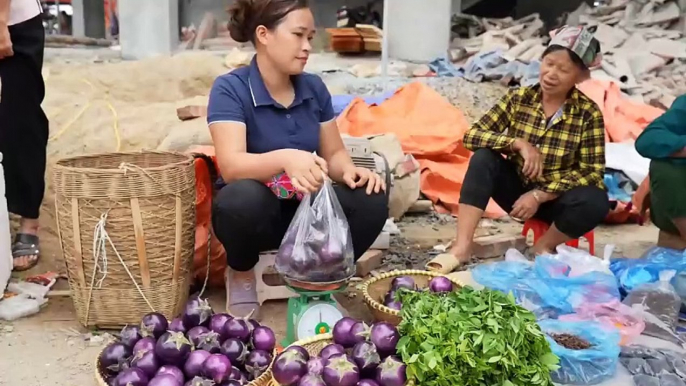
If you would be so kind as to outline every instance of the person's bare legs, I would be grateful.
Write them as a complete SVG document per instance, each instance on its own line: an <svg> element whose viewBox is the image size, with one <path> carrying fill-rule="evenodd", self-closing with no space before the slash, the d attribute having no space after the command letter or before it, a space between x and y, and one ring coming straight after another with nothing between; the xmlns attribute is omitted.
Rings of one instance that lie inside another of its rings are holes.
<svg viewBox="0 0 686 386"><path fill-rule="evenodd" d="M18 233L32 235L37 236L39 228L39 219L33 219L21 218ZM16 269L20 270L33 264L38 260L39 256L37 255L27 255L23 256L20 256L13 259L13 264Z"/></svg>
<svg viewBox="0 0 686 386"><path fill-rule="evenodd" d="M554 223L548 230L535 244L533 248L533 251L536 256L541 255L554 253L557 246L567 242L573 239L561 232L557 228Z"/></svg>
<svg viewBox="0 0 686 386"><path fill-rule="evenodd" d="M480 221L485 210L466 204L459 204L459 215L457 223L457 234L450 252L460 263L467 263L471 258L472 248L474 235Z"/></svg>
<svg viewBox="0 0 686 386"><path fill-rule="evenodd" d="M682 239L686 240L686 218L674 218L676 219L672 219L672 221L675 225L679 231L680 235Z"/></svg>

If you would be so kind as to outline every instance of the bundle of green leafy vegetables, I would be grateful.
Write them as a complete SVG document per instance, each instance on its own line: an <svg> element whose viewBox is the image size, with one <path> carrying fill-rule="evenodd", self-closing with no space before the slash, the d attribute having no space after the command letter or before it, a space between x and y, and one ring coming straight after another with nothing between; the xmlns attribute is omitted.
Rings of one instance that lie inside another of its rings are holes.
<svg viewBox="0 0 686 386"><path fill-rule="evenodd" d="M468 286L457 291L444 294L425 292L400 291L398 295L402 305L400 331L402 337L396 347L407 367L407 376L415 379L417 384L423 386L510 386L553 385L550 373L558 368L559 359L552 351L532 313L516 304L513 295L486 289L477 291Z"/></svg>

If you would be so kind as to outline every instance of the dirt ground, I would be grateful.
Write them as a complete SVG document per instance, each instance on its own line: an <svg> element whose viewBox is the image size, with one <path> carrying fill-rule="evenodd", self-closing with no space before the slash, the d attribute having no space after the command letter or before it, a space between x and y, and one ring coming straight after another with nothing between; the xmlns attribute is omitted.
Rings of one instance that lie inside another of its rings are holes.
<svg viewBox="0 0 686 386"><path fill-rule="evenodd" d="M38 386L71 385L95 386L92 364L105 343L97 338L93 339L91 334L77 323L74 310L70 298L54 298L38 315L10 323L0 323L0 375L0 385L27 385ZM386 263L398 262L398 256L410 254L424 261L430 260L432 247L450 240L454 231L454 224L449 221L442 224L431 217L419 219L411 218L399 224L404 240L393 247ZM631 257L638 257L656 241L657 229L651 226L622 225L618 226L603 226L596 230L596 249L602 251L604 244L613 243L617 246L614 253ZM285 333L285 323L286 301L271 301L263 306L264 324L273 328L281 340ZM369 320L370 315L355 287L337 298L352 317ZM493 231L514 235L520 231L521 225L511 222L492 222ZM225 303L225 293L221 290L212 290L209 295L214 309L222 310Z"/></svg>
<svg viewBox="0 0 686 386"><path fill-rule="evenodd" d="M205 103L208 91L215 77L227 71L221 55L207 53L138 62L121 63L110 55L105 57L78 51L79 55L63 54L48 56L46 111L51 121L51 140L49 146L49 164L60 158L86 153L162 148L179 150L189 144L202 144L210 139L203 119L179 123L174 109L183 105ZM70 298L52 298L44 309L37 315L10 323L0 323L0 385L23 385L42 386L65 385L95 385L92 363L109 338L107 334L87 331L77 323ZM387 267L421 266L431 258L433 246L446 243L452 238L455 225L452 219L436 215L409 217L398 224L403 237L395 241L385 262ZM500 91L499 86L470 84L457 79L443 80L434 79L429 82L444 82L436 88L473 120L494 102ZM657 240L657 230L651 226L625 225L599 228L596 232L596 250L601 251L604 244L615 243L617 254L637 258ZM53 196L48 186L42 218L43 227L41 235L43 257L40 265L27 274L39 274L49 271L64 272L53 212ZM383 91L378 78L359 79L345 72L328 73L323 77L332 92L370 93ZM286 302L276 301L264 305L264 323L273 328L281 338L285 334ZM353 317L368 320L370 316L355 288L337 298ZM348 68L355 64L370 62L363 59L336 60L323 56L310 64L316 73ZM487 226L491 232L513 234L520 232L521 225L513 222L489 221ZM214 309L222 310L225 296L222 290L209 293ZM390 83L397 86L408 80L394 77ZM119 147L116 138L122 138Z"/></svg>

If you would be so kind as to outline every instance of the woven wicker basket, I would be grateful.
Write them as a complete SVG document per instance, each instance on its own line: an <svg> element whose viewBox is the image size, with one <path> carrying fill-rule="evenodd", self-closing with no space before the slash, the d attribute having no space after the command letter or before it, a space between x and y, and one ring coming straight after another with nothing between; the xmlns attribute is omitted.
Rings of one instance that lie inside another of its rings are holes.
<svg viewBox="0 0 686 386"><path fill-rule="evenodd" d="M330 333L326 334L321 334L311 338L295 342L290 346L298 346L302 347L307 350L310 355L313 356L319 355L322 349L333 342L333 335ZM281 385L272 378L268 386L279 386ZM408 380L408 383L404 386L415 386L413 380Z"/></svg>
<svg viewBox="0 0 686 386"><path fill-rule="evenodd" d="M83 156L58 161L54 169L55 203L59 237L68 275L71 293L79 322L85 326L96 326L102 328L118 328L128 324L137 324L145 314L154 310L170 318L180 313L188 297L192 260L194 249L195 209L195 176L192 156L176 153L146 151Z"/></svg>
<svg viewBox="0 0 686 386"><path fill-rule="evenodd" d="M429 282L432 278L445 275L428 271L414 270L402 270L384 273L377 277L370 279L363 284L362 289L364 300L373 315L375 320L387 322L397 326L401 322L400 312L389 308L383 305L383 299L391 288L391 283L394 278L402 276L409 276L413 278L418 287L423 288L427 287ZM446 276L455 285L455 289L461 288L465 284Z"/></svg>
<svg viewBox="0 0 686 386"><path fill-rule="evenodd" d="M100 367L99 361L101 356L104 351L104 348L96 358L93 365L94 371L94 375L98 386L108 386L104 372ZM259 377L248 384L250 386L267 386L271 384L272 380L272 376L271 367L273 364L273 359L271 364L270 364L269 368ZM276 349L273 353L273 358L275 358L277 354Z"/></svg>

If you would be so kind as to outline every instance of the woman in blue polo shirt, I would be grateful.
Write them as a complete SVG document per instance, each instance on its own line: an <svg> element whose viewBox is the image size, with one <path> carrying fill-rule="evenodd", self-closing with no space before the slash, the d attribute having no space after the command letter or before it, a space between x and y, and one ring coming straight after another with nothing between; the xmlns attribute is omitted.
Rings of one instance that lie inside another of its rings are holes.
<svg viewBox="0 0 686 386"><path fill-rule="evenodd" d="M314 19L306 0L236 0L230 10L229 30L233 39L239 42L253 42L257 52L250 65L219 77L212 88L208 110L208 121L223 179L227 184L216 196L213 211L213 229L227 251L227 307L233 315L242 316L258 309L254 269L260 252L278 248L299 204L295 196L279 197L266 185L278 175L288 179L299 193L315 192L322 185L324 172L337 184L335 190L349 222L356 259L360 257L373 243L381 231L388 215L386 186L377 174L354 165L344 146L335 121L330 94L320 77L303 72L311 49L310 43L315 31Z"/></svg>

